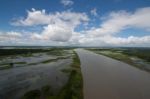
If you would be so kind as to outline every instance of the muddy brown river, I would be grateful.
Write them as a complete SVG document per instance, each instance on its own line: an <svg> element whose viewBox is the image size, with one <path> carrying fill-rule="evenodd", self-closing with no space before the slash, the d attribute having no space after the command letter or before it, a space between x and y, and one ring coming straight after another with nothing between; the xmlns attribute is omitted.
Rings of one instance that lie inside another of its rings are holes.
<svg viewBox="0 0 150 99"><path fill-rule="evenodd" d="M147 72L141 70L129 65L119 61L100 55L94 53L86 50L81 49L77 49L76 51L78 54L80 58L81 63L81 67L83 76L84 84L84 99L150 99L150 74Z"/></svg>

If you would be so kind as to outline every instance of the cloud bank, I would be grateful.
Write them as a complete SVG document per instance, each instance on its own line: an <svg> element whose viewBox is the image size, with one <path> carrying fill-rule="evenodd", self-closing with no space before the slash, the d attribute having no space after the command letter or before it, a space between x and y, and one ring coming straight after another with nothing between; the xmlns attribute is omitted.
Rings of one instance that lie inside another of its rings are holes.
<svg viewBox="0 0 150 99"><path fill-rule="evenodd" d="M150 48L150 35L146 35L141 37L131 35L127 37L120 37L116 35L118 34L125 30L134 28L135 29L140 29L146 32L150 32L150 7L144 7L146 8L141 8L137 9L133 12L129 12L124 10L117 11L115 12L113 11L104 16L101 17L102 23L97 27L92 27L87 30L83 29L79 31L76 31L76 28L80 27L81 25L84 26L88 25L91 21L90 17L85 13L78 12L64 11L62 12L48 13L44 10L37 10L33 8L32 9L31 11L27 11L27 16L21 19L16 20L12 22L12 25L23 27L28 27L39 26L43 27L43 29L40 33L38 32L32 33L29 35L25 37L32 42L33 41L38 41L44 43L50 42L57 45L59 43L66 45L71 45L92 46L149 46ZM8 38L10 34L5 32L6 36L3 35L4 33L0 33L1 36L0 40ZM97 15L96 10L97 9L93 9L90 13L96 16ZM15 39L18 39L22 37L18 36L14 33L11 34L16 35ZM17 34L22 35L22 32Z"/></svg>

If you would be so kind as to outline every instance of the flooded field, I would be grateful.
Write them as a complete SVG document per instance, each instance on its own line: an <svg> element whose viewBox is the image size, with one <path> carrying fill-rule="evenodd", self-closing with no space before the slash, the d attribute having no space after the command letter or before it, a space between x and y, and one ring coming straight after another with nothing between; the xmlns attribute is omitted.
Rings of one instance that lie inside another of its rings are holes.
<svg viewBox="0 0 150 99"><path fill-rule="evenodd" d="M65 84L68 80L68 77L66 73L62 72L62 70L69 67L72 62L72 55L73 51L71 50L61 50L61 53L57 52L55 54L52 52L51 51L45 52L32 53L23 55L13 55L1 56L0 59L0 99L21 99L22 96L27 92L33 90L42 90L42 88L47 88L51 90L52 94L57 94L59 91Z"/></svg>

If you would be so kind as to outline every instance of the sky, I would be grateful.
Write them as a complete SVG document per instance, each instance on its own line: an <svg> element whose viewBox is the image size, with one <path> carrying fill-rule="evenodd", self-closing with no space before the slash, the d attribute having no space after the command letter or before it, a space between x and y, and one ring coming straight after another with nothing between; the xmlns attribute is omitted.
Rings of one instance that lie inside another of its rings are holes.
<svg viewBox="0 0 150 99"><path fill-rule="evenodd" d="M0 46L60 46L94 46L99 47L103 46L120 47L150 47L150 0L1 0L0 3Z"/></svg>

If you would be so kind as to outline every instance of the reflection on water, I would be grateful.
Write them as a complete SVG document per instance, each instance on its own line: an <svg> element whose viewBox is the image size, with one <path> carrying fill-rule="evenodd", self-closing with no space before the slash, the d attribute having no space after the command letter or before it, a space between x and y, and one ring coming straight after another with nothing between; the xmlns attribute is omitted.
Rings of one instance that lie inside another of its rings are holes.
<svg viewBox="0 0 150 99"><path fill-rule="evenodd" d="M141 66L142 66L143 69L150 70L150 63L142 59L135 57L131 57L131 59L136 65Z"/></svg>
<svg viewBox="0 0 150 99"><path fill-rule="evenodd" d="M7 57L7 58L1 60L0 62L1 66L3 63L8 64L10 63L8 62L12 62L15 68L6 69L0 70L0 99L20 99L21 96L28 91L36 89L42 89L40 88L46 85L50 85L51 86L53 91L56 92L65 84L68 78L67 79L67 75L60 71L67 66L69 66L71 62L71 59L60 59L56 61L58 62L40 63L40 61L42 61L50 59L54 59L60 56L54 56L48 55L45 53L40 53L38 54L33 54L33 56L27 57L18 56L14 58ZM35 63L38 62L38 64L29 66L28 64L33 63ZM23 66L19 68L18 68L19 66Z"/></svg>

